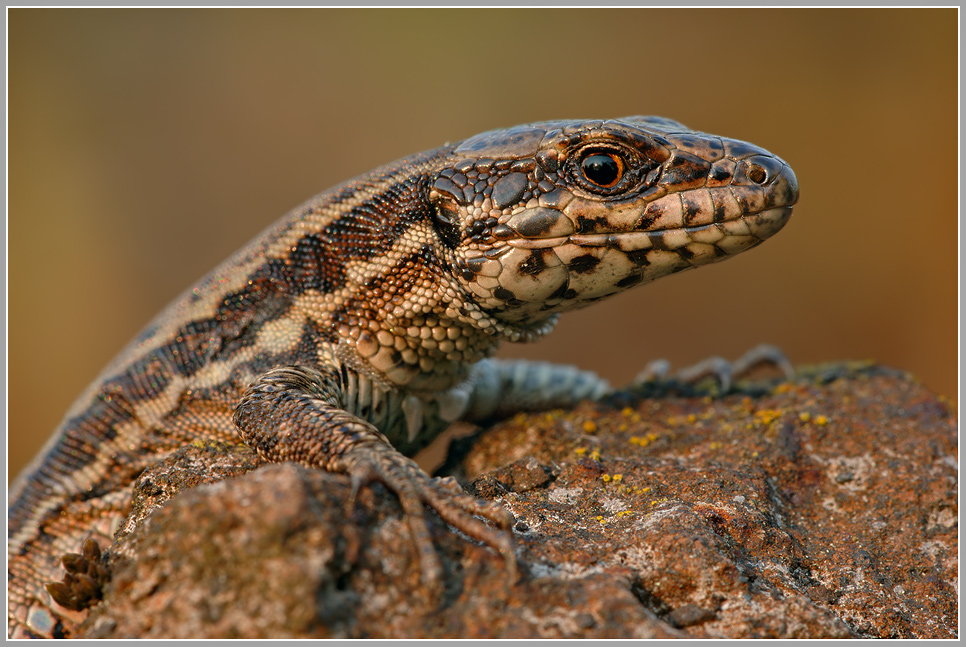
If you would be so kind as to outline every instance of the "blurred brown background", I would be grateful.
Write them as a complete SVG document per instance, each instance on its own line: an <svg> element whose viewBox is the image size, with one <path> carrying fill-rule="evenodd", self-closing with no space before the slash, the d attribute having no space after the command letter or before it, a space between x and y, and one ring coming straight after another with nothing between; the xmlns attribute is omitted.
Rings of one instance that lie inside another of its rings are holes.
<svg viewBox="0 0 966 647"><path fill-rule="evenodd" d="M617 384L628 380L651 359L663 356L679 367L716 353L733 358L762 341L782 346L795 363L868 358L911 371L934 391L957 396L957 10L70 10L14 9L9 11L9 469L15 475L55 427L73 400L120 348L181 290L296 204L332 185L399 157L491 129L536 120L657 113L698 129L751 141L784 157L798 173L802 196L790 225L768 244L725 263L661 280L564 318L556 332L535 346L507 346L502 355L551 359L595 369Z"/></svg>

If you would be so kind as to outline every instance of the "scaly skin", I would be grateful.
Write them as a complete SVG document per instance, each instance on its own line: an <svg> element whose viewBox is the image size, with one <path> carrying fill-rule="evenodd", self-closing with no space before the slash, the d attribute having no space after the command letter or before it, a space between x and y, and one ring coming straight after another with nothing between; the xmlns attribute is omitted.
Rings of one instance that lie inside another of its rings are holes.
<svg viewBox="0 0 966 647"><path fill-rule="evenodd" d="M12 636L69 635L82 614L53 602L44 585L63 578L60 556L78 551L89 536L105 546L129 507L132 482L145 467L190 441L242 439L270 461L289 460L350 475L356 487L377 479L399 495L428 583L439 579L442 568L425 526L424 507L431 508L452 525L496 548L514 565L509 516L499 505L474 499L452 485L428 477L409 458L456 419L479 421L521 410L560 406L603 395L609 387L597 376L568 367L489 360L500 341L534 341L551 330L559 314L670 273L721 260L757 245L785 225L798 194L796 178L784 161L749 144L692 131L675 122L652 116L606 121L548 122L489 132L449 146L403 159L320 195L293 211L174 302L111 364L73 406L50 442L11 488L9 513L9 631Z"/></svg>

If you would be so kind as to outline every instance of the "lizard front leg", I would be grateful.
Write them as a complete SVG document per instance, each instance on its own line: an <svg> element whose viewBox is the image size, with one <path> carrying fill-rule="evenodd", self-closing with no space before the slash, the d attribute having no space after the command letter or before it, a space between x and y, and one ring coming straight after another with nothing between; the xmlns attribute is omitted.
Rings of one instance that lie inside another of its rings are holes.
<svg viewBox="0 0 966 647"><path fill-rule="evenodd" d="M441 580L443 568L430 537L424 510L427 505L454 527L494 548L503 555L515 581L516 565L511 536L508 531L513 518L501 505L480 500L464 492L454 482L435 479L423 472L414 461L402 455L374 425L346 411L342 405L343 385L338 372L298 366L270 370L252 384L243 396L234 414L234 421L246 443L271 462L293 461L307 466L350 475L354 492L367 483L379 481L396 494L406 515L419 556L424 582L431 586ZM496 523L496 529L480 521L477 515Z"/></svg>
<svg viewBox="0 0 966 647"><path fill-rule="evenodd" d="M481 361L474 367L472 392L466 412L463 417L467 421L481 423L507 417L522 411L538 411L571 406L583 400L598 400L612 390L609 383L595 373L572 366L539 361L487 359Z"/></svg>

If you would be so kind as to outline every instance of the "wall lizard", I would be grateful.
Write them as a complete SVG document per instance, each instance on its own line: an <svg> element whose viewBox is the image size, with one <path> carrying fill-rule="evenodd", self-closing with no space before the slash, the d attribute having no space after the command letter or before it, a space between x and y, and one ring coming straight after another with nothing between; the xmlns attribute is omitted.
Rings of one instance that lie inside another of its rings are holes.
<svg viewBox="0 0 966 647"><path fill-rule="evenodd" d="M490 359L500 341L530 342L550 332L559 314L662 276L723 259L757 245L784 226L798 197L797 179L783 160L750 144L694 131L658 116L613 120L544 122L493 131L395 162L317 196L291 212L182 295L125 348L69 410L60 428L10 489L8 537L8 631L11 636L67 636L82 615L56 604L44 586L63 577L62 555L79 551L88 537L106 545L130 506L131 484L145 467L191 441L241 439L270 461L291 461L351 476L354 488L379 480L400 498L427 583L439 579L442 567L425 525L425 508L514 561L509 514L496 503L476 500L451 482L431 478L409 459L455 420L482 421L518 411L561 406L607 393L609 386L593 373L551 364Z"/></svg>

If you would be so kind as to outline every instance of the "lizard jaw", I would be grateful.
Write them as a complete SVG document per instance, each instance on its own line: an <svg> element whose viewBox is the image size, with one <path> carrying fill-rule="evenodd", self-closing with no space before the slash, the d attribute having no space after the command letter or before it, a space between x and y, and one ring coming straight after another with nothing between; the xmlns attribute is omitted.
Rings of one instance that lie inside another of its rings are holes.
<svg viewBox="0 0 966 647"><path fill-rule="evenodd" d="M479 286L470 285L484 308L497 306L493 313L501 320L514 321L522 314L523 318L581 308L601 298L673 273L726 259L755 246L779 231L791 217L792 209L790 205L769 208L732 219L706 224L639 231L576 233L555 236L505 239L479 257L469 261L485 275ZM504 292L491 292L495 287L501 288Z"/></svg>

